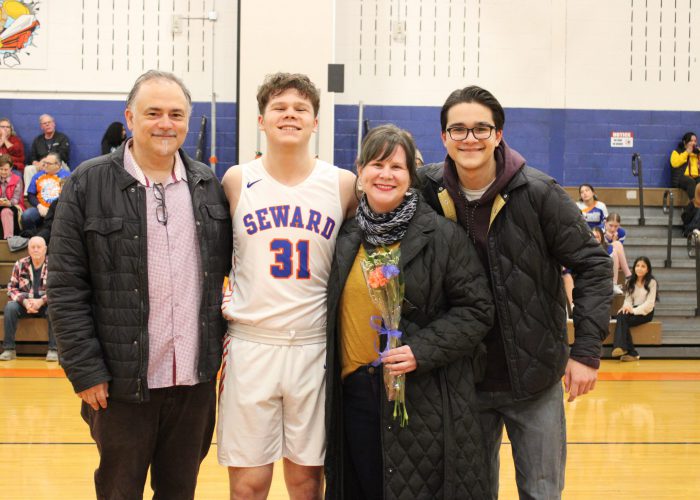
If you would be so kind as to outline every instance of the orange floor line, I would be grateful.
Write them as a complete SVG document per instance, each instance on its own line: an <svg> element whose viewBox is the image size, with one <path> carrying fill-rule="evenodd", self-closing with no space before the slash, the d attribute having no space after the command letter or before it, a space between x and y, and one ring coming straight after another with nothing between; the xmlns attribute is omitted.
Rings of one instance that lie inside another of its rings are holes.
<svg viewBox="0 0 700 500"><path fill-rule="evenodd" d="M0 378L65 378L66 376L64 370L60 368L48 369L29 369L9 368L7 369L0 369Z"/></svg>
<svg viewBox="0 0 700 500"><path fill-rule="evenodd" d="M62 369L59 368L55 369L0 369L0 378L65 378L65 373Z"/></svg>
<svg viewBox="0 0 700 500"><path fill-rule="evenodd" d="M700 373L694 372L599 372L598 376L598 380L607 381L695 381L700 380Z"/></svg>
<svg viewBox="0 0 700 500"><path fill-rule="evenodd" d="M598 380L603 381L700 381L700 372L599 372L598 376ZM0 369L0 378L65 378L65 373L61 368L43 369L39 368L33 369L7 368L9 369Z"/></svg>

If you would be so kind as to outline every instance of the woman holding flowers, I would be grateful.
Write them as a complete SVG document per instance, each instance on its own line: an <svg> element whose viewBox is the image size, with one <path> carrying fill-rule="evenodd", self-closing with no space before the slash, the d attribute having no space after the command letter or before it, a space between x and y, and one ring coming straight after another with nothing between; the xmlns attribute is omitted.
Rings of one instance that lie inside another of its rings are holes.
<svg viewBox="0 0 700 500"><path fill-rule="evenodd" d="M363 193L356 216L345 223L339 233L329 282L326 423L327 432L326 473L328 499L388 499L411 498L449 499L490 498L488 471L476 408L474 381L474 358L493 321L494 308L485 272L469 239L459 226L435 214L411 187L416 181L415 146L409 134L391 124L372 129L363 141L358 161L358 180ZM402 381L399 385L383 383L389 378ZM390 305L398 302L394 322Z"/></svg>

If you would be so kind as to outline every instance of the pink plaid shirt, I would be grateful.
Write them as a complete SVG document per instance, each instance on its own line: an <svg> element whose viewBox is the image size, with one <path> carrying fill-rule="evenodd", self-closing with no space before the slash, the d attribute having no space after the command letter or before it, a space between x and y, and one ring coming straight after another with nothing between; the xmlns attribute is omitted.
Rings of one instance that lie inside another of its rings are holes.
<svg viewBox="0 0 700 500"><path fill-rule="evenodd" d="M158 206L154 191L153 183L148 180L131 155L131 142L125 149L124 164L126 171L145 187L147 219L149 306L148 332L149 340L148 387L152 389L182 385L193 385L198 383L199 335L198 319L201 301L202 275L199 247L191 198L184 165L178 154L172 174L164 184L167 224L159 223L156 211Z"/></svg>

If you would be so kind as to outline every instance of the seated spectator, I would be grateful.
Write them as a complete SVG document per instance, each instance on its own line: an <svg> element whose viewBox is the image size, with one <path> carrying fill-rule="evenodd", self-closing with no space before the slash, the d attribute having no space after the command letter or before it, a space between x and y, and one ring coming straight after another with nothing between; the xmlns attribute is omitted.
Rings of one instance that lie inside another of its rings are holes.
<svg viewBox="0 0 700 500"><path fill-rule="evenodd" d="M40 115L39 122L43 133L37 136L32 143L24 174L24 179L25 187L28 188L33 177L42 168L41 161L49 153L58 153L61 163L66 165L66 170L68 170L67 165L69 161L70 147L70 143L68 137L64 134L56 130L55 120L49 114Z"/></svg>
<svg viewBox="0 0 700 500"><path fill-rule="evenodd" d="M16 234L19 228L19 217L24 209L24 190L21 177L12 171L12 160L10 156L6 154L0 154L0 218L3 232L2 239L6 239Z"/></svg>
<svg viewBox="0 0 700 500"><path fill-rule="evenodd" d="M15 336L19 319L27 317L36 317L47 318L47 301L46 290L47 268L48 263L46 255L47 247L45 241L40 237L33 237L28 244L28 250L29 256L22 258L15 263L8 287L9 300L4 309L4 333L3 352L0 356L0 361L8 361L16 358L15 341ZM46 361L58 361L55 339L49 321L48 330L48 351L46 357Z"/></svg>
<svg viewBox="0 0 700 500"><path fill-rule="evenodd" d="M591 230L593 236L596 240L612 259L613 261L613 271L611 278L613 281L613 290L615 295L623 295L623 290L617 282L618 276L618 271L620 267L620 254L614 249L612 244L606 242L603 231L600 227L595 227ZM565 292L569 307L573 309L573 297L574 281L570 269L564 268L562 270L562 279L564 286Z"/></svg>
<svg viewBox="0 0 700 500"><path fill-rule="evenodd" d="M623 295L623 290L617 282L619 269L620 265L619 260L619 254L615 252L612 244L606 242L602 229L598 227L594 227L592 230L593 235L597 241L613 260L613 272L611 278L613 282L613 291L615 295Z"/></svg>
<svg viewBox="0 0 700 500"><path fill-rule="evenodd" d="M612 353L612 357L620 357L621 361L636 361L641 358L635 348L630 332L630 327L637 326L649 322L653 319L655 303L658 299L658 288L657 283L652 274L652 268L649 258L642 256L635 260L632 273L625 286L625 301L618 313Z"/></svg>
<svg viewBox="0 0 700 500"><path fill-rule="evenodd" d="M695 188L694 196L684 210L682 214L683 230L683 235L686 237L690 237L693 233L700 234L700 183Z"/></svg>
<svg viewBox="0 0 700 500"><path fill-rule="evenodd" d="M597 227L604 228L605 220L608 214L606 205L597 199L594 188L589 184L582 184L579 188L579 192L580 198L577 204L590 228Z"/></svg>
<svg viewBox="0 0 700 500"><path fill-rule="evenodd" d="M20 173L24 171L25 165L25 155L23 142L15 133L13 126L8 118L0 118L0 154L5 154L11 157L13 167Z"/></svg>
<svg viewBox="0 0 700 500"><path fill-rule="evenodd" d="M680 188L687 192L689 201L694 197L695 187L700 181L700 176L698 164L698 156L700 152L697 146L697 136L692 132L687 132L679 143L676 149L672 151L670 159L671 169L671 186Z"/></svg>
<svg viewBox="0 0 700 500"><path fill-rule="evenodd" d="M42 218L46 216L51 203L59 197L62 187L61 179L67 178L70 174L61 168L60 156L56 153L50 153L43 159L42 164L44 170L39 172L33 177L27 190L28 201L32 206L25 211L22 215L21 220L23 228L28 229L35 229L41 222Z"/></svg>
<svg viewBox="0 0 700 500"><path fill-rule="evenodd" d="M101 143L101 153L104 155L112 152L118 148L126 139L126 129L122 123L117 121L110 124L104 134Z"/></svg>
<svg viewBox="0 0 700 500"><path fill-rule="evenodd" d="M608 243L612 243L614 241L618 241L623 244L626 237L626 231L621 226L621 218L619 214L615 212L610 212L606 218L605 223L605 238Z"/></svg>

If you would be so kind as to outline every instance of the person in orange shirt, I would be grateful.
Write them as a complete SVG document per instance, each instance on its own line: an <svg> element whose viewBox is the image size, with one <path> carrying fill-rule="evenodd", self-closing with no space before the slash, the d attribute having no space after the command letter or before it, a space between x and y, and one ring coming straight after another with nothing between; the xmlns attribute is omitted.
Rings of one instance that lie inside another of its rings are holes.
<svg viewBox="0 0 700 500"><path fill-rule="evenodd" d="M689 201L693 199L696 184L700 183L700 174L698 164L698 155L700 151L697 146L697 136L692 132L687 132L679 143L676 149L671 152L670 162L672 170L671 177L671 187L680 187L687 192Z"/></svg>

